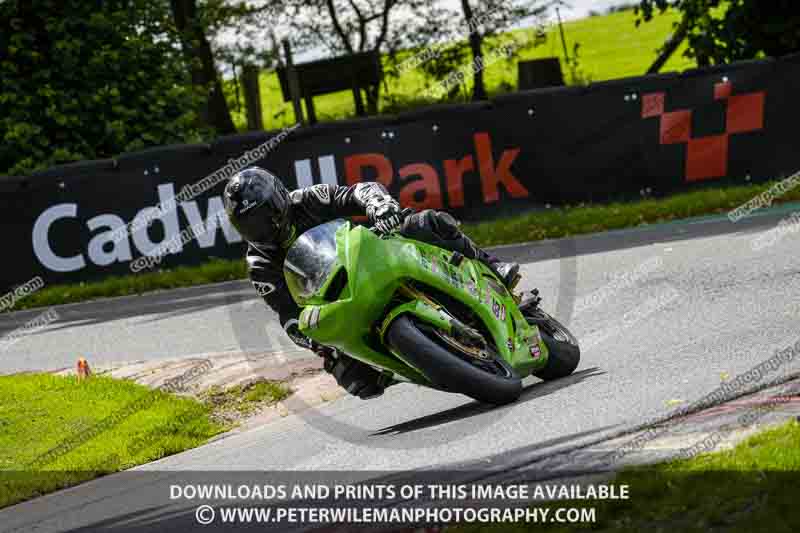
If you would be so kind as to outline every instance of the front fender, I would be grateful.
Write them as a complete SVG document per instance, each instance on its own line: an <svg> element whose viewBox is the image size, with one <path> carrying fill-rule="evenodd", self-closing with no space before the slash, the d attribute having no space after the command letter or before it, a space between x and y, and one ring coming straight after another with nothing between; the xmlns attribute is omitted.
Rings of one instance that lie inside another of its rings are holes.
<svg viewBox="0 0 800 533"><path fill-rule="evenodd" d="M440 311L429 304L421 300L416 300L398 306L391 310L384 320L380 328L380 335L382 342L385 342L384 336L390 324L399 316L403 314L411 314L425 322L450 333L452 326L450 318L447 314Z"/></svg>
<svg viewBox="0 0 800 533"><path fill-rule="evenodd" d="M423 321L445 331L451 332L452 325L448 315L429 304L421 300L415 300L398 306L391 310L382 323L379 331L381 340L385 347L390 350L393 355L402 361L420 375L424 377L424 373L401 353L397 351L385 341L385 334L389 327L397 317L406 314L410 314ZM430 382L425 378L426 383L430 385Z"/></svg>

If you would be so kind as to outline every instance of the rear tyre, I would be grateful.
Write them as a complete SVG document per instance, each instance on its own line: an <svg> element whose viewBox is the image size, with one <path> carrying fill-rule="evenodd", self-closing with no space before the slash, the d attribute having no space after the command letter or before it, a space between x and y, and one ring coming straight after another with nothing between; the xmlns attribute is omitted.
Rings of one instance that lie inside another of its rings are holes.
<svg viewBox="0 0 800 533"><path fill-rule="evenodd" d="M508 364L499 356L490 361L476 361L470 356L464 353L458 353L454 347L445 347L427 324L421 324L402 314L389 327L386 334L387 342L409 363L418 369L439 389L464 394L482 402L500 405L513 402L521 395L522 383Z"/></svg>
<svg viewBox="0 0 800 533"><path fill-rule="evenodd" d="M571 375L577 367L580 361L580 350L577 340L569 330L554 318L539 308L531 312L523 313L530 324L538 326L541 337L548 349L549 354L546 366L532 375L546 381L562 378Z"/></svg>

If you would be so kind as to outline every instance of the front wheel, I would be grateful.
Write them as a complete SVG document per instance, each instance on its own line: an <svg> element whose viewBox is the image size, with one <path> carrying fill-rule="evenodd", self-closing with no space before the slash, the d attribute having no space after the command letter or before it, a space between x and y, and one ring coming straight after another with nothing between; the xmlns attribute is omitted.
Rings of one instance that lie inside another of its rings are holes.
<svg viewBox="0 0 800 533"><path fill-rule="evenodd" d="M543 380L548 381L565 377L571 375L577 367L580 361L580 350L577 340L569 330L554 318L539 308L529 311L523 309L523 313L529 324L538 326L541 337L548 349L549 355L545 367L533 374Z"/></svg>
<svg viewBox="0 0 800 533"><path fill-rule="evenodd" d="M482 402L500 405L515 401L522 393L522 383L508 363L499 356L491 354L483 358L474 357L465 350L460 350L440 332L431 326L419 322L402 314L389 327L386 333L388 344L401 355L404 360L418 369L439 389L464 394Z"/></svg>

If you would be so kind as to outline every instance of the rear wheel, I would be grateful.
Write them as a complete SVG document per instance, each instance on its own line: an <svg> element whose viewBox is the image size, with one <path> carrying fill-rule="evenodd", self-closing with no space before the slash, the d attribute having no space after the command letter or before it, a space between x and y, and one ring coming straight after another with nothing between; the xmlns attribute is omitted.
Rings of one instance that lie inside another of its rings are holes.
<svg viewBox="0 0 800 533"><path fill-rule="evenodd" d="M530 324L538 326L540 334L548 349L549 357L545 367L532 374L546 381L557 379L568 376L574 372L580 361L580 350L577 340L571 332L557 320L541 309L536 308L531 310L521 309L525 317Z"/></svg>
<svg viewBox="0 0 800 533"><path fill-rule="evenodd" d="M422 372L437 388L450 392L462 393L479 401L498 405L513 402L521 395L522 383L508 363L490 350L477 354L474 349L461 345L444 333L429 325L403 315L394 320L387 331L386 338L390 346L400 353L404 359Z"/></svg>

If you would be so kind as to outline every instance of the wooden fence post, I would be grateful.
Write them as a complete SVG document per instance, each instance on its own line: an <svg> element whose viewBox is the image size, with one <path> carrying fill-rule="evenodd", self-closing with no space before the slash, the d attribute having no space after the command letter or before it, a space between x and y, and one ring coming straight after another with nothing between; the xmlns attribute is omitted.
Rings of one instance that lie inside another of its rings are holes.
<svg viewBox="0 0 800 533"><path fill-rule="evenodd" d="M302 108L299 82L296 69L294 67L290 43L288 39L283 39L283 46L285 55L286 69L291 97L293 102L295 116L295 120L304 126L305 122Z"/></svg>
<svg viewBox="0 0 800 533"><path fill-rule="evenodd" d="M254 65L245 65L242 70L242 84L244 91L246 111L247 113L247 129L250 131L260 131L264 129L259 82L259 68Z"/></svg>

